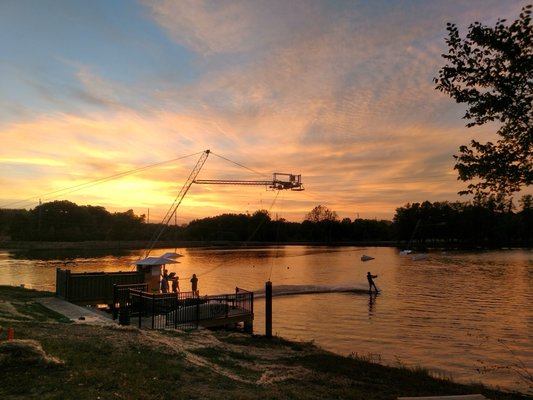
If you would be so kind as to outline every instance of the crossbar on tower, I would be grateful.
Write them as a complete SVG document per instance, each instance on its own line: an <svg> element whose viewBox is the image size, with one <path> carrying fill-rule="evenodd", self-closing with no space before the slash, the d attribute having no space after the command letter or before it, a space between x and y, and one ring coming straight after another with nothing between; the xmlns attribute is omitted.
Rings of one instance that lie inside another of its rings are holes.
<svg viewBox="0 0 533 400"><path fill-rule="evenodd" d="M266 186L270 190L285 190L302 191L304 188L301 182L301 175L290 174L286 173L274 173L272 180L239 180L221 179L217 179L195 180L194 183L199 184L237 185L260 186Z"/></svg>

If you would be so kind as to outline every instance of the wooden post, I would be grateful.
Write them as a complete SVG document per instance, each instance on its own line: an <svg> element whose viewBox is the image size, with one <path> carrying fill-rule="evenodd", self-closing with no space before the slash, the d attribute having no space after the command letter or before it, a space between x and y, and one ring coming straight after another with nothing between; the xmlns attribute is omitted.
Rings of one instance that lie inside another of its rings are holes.
<svg viewBox="0 0 533 400"><path fill-rule="evenodd" d="M71 272L70 270L65 270L65 285L64 300L68 301L72 300L70 298L70 286L71 280L70 276Z"/></svg>
<svg viewBox="0 0 533 400"><path fill-rule="evenodd" d="M138 321L138 328L141 329L142 323L142 315L144 311L144 293L141 292L138 294L139 298L139 306L138 312L139 316Z"/></svg>
<svg viewBox="0 0 533 400"><path fill-rule="evenodd" d="M269 280L265 285L265 334L267 338L272 338L272 284Z"/></svg>

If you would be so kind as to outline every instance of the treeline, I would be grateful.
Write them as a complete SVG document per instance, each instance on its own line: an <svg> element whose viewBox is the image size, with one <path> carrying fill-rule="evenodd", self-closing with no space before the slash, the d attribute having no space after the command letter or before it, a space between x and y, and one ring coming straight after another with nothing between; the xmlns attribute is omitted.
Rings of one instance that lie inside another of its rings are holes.
<svg viewBox="0 0 533 400"><path fill-rule="evenodd" d="M261 241L268 242L309 241L313 242L358 241L369 240L374 241L393 240L392 221L358 220L353 222L345 220L341 222L328 218L317 221L306 220L302 223L289 222L285 220L272 220L268 212L264 210L257 211L253 214L223 214L218 216L194 220L185 225L164 227L160 224L146 223L144 215L136 216L132 210L112 214L100 206L80 206L68 201L56 201L42 204L30 210L14 209L0 209L0 241L55 241L150 240L158 235L160 241ZM323 206L317 206L315 210L324 210Z"/></svg>
<svg viewBox="0 0 533 400"><path fill-rule="evenodd" d="M494 247L517 246L531 247L533 243L533 195L524 195L519 202L521 210L517 211L512 201L505 203L491 197L470 202L427 202L410 204L397 209L393 221L398 239L417 246L480 247Z"/></svg>
<svg viewBox="0 0 533 400"><path fill-rule="evenodd" d="M336 212L320 205L309 212L301 223L279 219L273 220L266 210L259 210L252 214L223 214L218 216L194 220L185 225L164 227L159 224L146 223L144 215L135 215L133 211L111 213L99 206L80 206L68 201L56 201L42 204L30 210L12 209L0 209L0 241L65 241L150 240L156 236L161 241L226 241L340 243L370 243L385 242L414 247L480 247L531 246L533 242L533 197L527 194L520 201L520 210L510 203L503 205L493 200L470 202L428 202L408 204L397 209L393 220L339 219Z"/></svg>
<svg viewBox="0 0 533 400"><path fill-rule="evenodd" d="M0 238L4 240L29 241L74 241L97 240L129 240L142 239L145 235L146 226L144 215L137 217L131 209L125 212L111 213L101 206L79 206L69 201L64 200L44 203L30 210L18 209L0 209Z"/></svg>

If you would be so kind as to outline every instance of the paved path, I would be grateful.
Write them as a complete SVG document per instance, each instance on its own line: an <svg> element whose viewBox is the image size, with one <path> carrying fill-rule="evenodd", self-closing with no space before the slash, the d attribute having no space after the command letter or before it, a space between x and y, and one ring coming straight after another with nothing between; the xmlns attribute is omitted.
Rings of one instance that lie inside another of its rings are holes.
<svg viewBox="0 0 533 400"><path fill-rule="evenodd" d="M35 300L44 306L56 312L61 314L75 322L82 323L100 325L117 325L117 321L113 321L110 315L108 315L103 312L92 307L82 307L55 297L46 297L37 299Z"/></svg>

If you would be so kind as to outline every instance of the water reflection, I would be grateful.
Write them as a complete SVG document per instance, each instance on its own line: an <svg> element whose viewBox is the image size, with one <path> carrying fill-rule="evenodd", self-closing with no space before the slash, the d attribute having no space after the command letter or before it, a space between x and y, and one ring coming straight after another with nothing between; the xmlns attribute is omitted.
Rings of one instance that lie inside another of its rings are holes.
<svg viewBox="0 0 533 400"><path fill-rule="evenodd" d="M480 252L432 253L417 262L410 256L402 256L393 248L278 246L269 248L224 249L202 248L153 249L153 256L174 250L184 255L178 264L168 266L168 270L179 275L182 287L189 287L189 280L194 272L199 276L201 294L231 293L238 287L254 291L264 288L265 282L271 281L274 289L298 290L308 294L275 297L273 301L273 333L291 339L312 341L324 348L342 354L377 354L384 363L395 364L399 361L408 366L421 366L461 381L482 381L487 384L520 390L524 387L507 367L515 365L517 357L524 362L526 370L533 374L533 252L522 250ZM19 285L53 291L55 287L55 271L57 267L70 269L74 272L125 271L135 269L133 263L142 255L142 251L64 251L17 253L6 251L0 252L0 284ZM255 331L263 334L264 299L258 298L255 305ZM383 292L368 294L367 270L380 277L376 283ZM479 375L480 363L504 367ZM370 254L375 258L365 264L361 260L362 254Z"/></svg>
<svg viewBox="0 0 533 400"><path fill-rule="evenodd" d="M368 315L369 319L371 319L374 313L374 308L375 304L378 294L374 292L369 292L368 311Z"/></svg>
<svg viewBox="0 0 533 400"><path fill-rule="evenodd" d="M9 252L9 256L14 259L40 260L47 261L60 261L73 260L87 258L99 258L108 256L115 257L127 256L131 254L133 250L121 249L88 249L60 249L38 250L14 250L13 252Z"/></svg>

